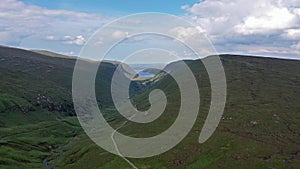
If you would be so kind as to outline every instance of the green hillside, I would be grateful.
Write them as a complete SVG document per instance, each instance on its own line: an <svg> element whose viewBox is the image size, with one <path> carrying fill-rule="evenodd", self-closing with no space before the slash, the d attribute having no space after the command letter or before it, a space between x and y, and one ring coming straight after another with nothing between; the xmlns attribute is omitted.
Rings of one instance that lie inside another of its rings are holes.
<svg viewBox="0 0 300 169"><path fill-rule="evenodd" d="M300 61L257 57L250 56L222 55L221 59L226 73L228 93L225 111L219 126L213 136L203 144L198 144L198 138L210 105L210 86L207 73L200 60L186 61L197 79L201 96L201 104L198 118L192 130L181 143L171 150L158 156L144 159L128 159L139 168L188 168L193 169L209 168L213 169L226 168L235 168L248 169L262 168L273 169L292 168L296 169L300 167L300 65ZM77 120L72 101L72 73L76 59L66 57L43 51L29 51L6 47L0 47L0 75L1 79L0 88L0 168L22 169L41 168L92 169L105 168L109 169L120 168L132 168L129 164L121 158L107 152L96 145L86 136ZM158 88L164 90L168 99L168 103L164 114L154 122L147 124L128 123L118 131L136 137L147 137L156 135L169 127L175 120L180 104L178 88L173 78L163 72L161 72L151 79L132 82L131 88L132 102L141 110L146 110L149 106L148 95L151 90ZM116 128L123 124L124 119L115 111L110 94L110 84L112 75L119 63L106 61L102 63L98 71L96 81L96 94L99 105L110 124Z"/></svg>

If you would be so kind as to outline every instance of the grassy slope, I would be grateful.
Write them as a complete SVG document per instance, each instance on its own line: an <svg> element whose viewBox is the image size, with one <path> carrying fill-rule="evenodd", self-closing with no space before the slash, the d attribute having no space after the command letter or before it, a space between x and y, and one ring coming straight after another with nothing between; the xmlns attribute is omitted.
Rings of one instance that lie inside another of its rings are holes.
<svg viewBox="0 0 300 169"><path fill-rule="evenodd" d="M300 115L299 96L300 72L299 61L293 61L274 59L227 55L221 57L226 72L228 85L228 98L224 115L219 127L211 139L201 145L197 142L200 131L206 116L210 100L210 89L207 75L200 61L188 62L199 82L199 87L201 95L201 110L195 126L186 138L175 148L161 155L145 159L131 159L139 168L292 168L299 168L300 164L300 135ZM82 131L75 117L69 116L69 113L55 111L35 105L36 97L40 94L45 95L58 104L72 105L70 87L71 89L72 68L75 62L71 59L49 57L36 53L15 49L0 47L0 56L1 82L0 87L0 133L1 137L0 146L0 168L47 168L41 161L45 161L60 168L130 168L130 166L120 158L104 151L89 140ZM170 126L176 117L176 113L179 106L177 87L172 78L167 76L154 87L165 90L169 101L166 111L157 121L146 125L130 123L119 131L138 137L151 136L159 133ZM135 98L139 109L147 109L148 91ZM109 83L109 77L115 68L113 64L107 63L104 70L99 72L99 76L104 77L105 81ZM110 107L106 107L105 110L112 120L113 125L118 126L122 119L115 115L115 111ZM97 93L107 98L99 102L111 103L108 93ZM108 87L99 85L101 81L97 81L99 87Z"/></svg>
<svg viewBox="0 0 300 169"><path fill-rule="evenodd" d="M42 162L47 157L54 155L53 151L73 139L73 136L80 137L83 133L79 125L73 109L71 90L72 74L75 60L70 58L56 57L51 57L38 53L19 49L4 47L0 47L0 76L1 80L0 87L0 128L1 132L0 153L0 168L39 168L43 167ZM101 64L102 66L98 73L101 79L97 78L97 84L101 87L109 82L108 77L114 70L116 66L115 63L106 62ZM104 94L99 91L99 95Z"/></svg>
<svg viewBox="0 0 300 169"><path fill-rule="evenodd" d="M227 76L228 88L228 97L225 112L222 120L217 130L214 134L212 138L202 145L198 144L197 140L207 112L209 100L209 89L207 80L207 76L201 65L200 61L188 62L199 82L202 99L202 103L199 118L189 136L174 149L158 157L144 160L136 160L137 164L141 163L146 166L158 161L164 166L168 168L299 168L300 164L300 138L300 108L299 103L300 90L299 88L300 80L299 71L300 73L299 61L292 61L275 59L238 56L221 56ZM162 123L152 124L150 128L138 127L134 124L123 131L140 132L139 136L147 136L148 133L157 133L156 127L160 129L165 129L169 124L170 118L174 112L179 103L171 102L169 109L166 113L171 113L160 119ZM172 87L169 78L159 83L160 88L174 91L176 86ZM147 93L141 98L147 100Z"/></svg>

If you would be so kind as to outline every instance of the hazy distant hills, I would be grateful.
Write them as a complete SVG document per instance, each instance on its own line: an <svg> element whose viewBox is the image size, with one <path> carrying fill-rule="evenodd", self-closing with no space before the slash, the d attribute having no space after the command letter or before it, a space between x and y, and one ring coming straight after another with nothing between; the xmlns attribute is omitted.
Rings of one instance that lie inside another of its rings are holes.
<svg viewBox="0 0 300 169"><path fill-rule="evenodd" d="M175 148L161 155L145 159L129 159L140 168L193 168L197 169L206 168L240 168L247 169L264 168L275 169L300 167L300 61L257 57L252 56L220 55L226 73L228 94L224 115L217 130L211 138L204 144L198 144L198 137L210 105L210 86L207 73L201 61L202 60L186 61L197 79L201 98L201 105L199 115L195 125L186 138ZM122 158L111 154L98 147L86 136L78 122L73 107L71 90L73 69L76 61L73 57L65 56L46 51L32 51L0 46L0 55L0 168L68 168L72 169L117 168L131 168ZM155 74L160 73L149 79L135 79L131 87L132 102L141 110L146 110L149 106L148 95L151 90L158 88L164 90L169 101L163 115L154 122L147 124L130 123L119 130L125 134L137 137L148 137L158 134L168 128L175 120L180 104L180 94L174 79L164 72L150 69L144 71ZM124 120L116 111L112 102L110 92L111 78L119 63L106 61L102 63L97 73L96 84L97 100L107 119L113 127L118 127Z"/></svg>

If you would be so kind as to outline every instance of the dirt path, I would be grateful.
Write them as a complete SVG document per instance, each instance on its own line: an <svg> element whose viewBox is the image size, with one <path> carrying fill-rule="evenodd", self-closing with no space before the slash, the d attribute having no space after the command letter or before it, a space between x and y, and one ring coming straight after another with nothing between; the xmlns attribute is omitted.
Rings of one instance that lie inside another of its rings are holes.
<svg viewBox="0 0 300 169"><path fill-rule="evenodd" d="M138 169L138 167L137 167L129 160L125 157L124 156L120 151L114 137L115 133L120 129L126 125L128 121L125 121L123 124L112 132L111 137L112 140L115 148L119 156L123 159L131 166L135 169ZM135 115L134 115L130 117L129 120L133 118Z"/></svg>

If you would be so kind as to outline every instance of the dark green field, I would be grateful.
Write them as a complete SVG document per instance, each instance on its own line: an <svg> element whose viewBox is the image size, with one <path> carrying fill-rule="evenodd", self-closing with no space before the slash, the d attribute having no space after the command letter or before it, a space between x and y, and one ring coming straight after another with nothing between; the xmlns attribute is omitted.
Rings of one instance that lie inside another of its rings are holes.
<svg viewBox="0 0 300 169"><path fill-rule="evenodd" d="M128 159L139 168L180 168L199 169L204 168L217 169L221 168L260 169L300 169L300 61L247 56L227 55L220 55L227 78L227 101L224 114L216 131L210 139L203 144L198 144L198 138L209 109L210 101L210 86L207 73L200 60L186 61L197 79L201 96L201 104L198 118L193 128L186 138L174 148L164 154L144 159ZM61 168L65 169L132 168L129 164L120 157L109 153L94 144L85 134L77 120L72 101L72 74L76 59L43 51L29 51L5 47L0 47L0 137L0 169ZM128 123L118 131L136 137L146 137L153 136L167 129L174 121L177 115L180 102L178 88L174 80L163 72L153 78L146 80L135 79L131 87L132 102L141 110L145 110L149 107L148 94L152 89L158 88L164 90L168 99L168 104L163 115L154 122L147 124ZM123 124L124 120L114 109L109 91L111 76L119 63L106 61L102 63L97 75L96 84L97 101L105 116L112 126L117 127Z"/></svg>

